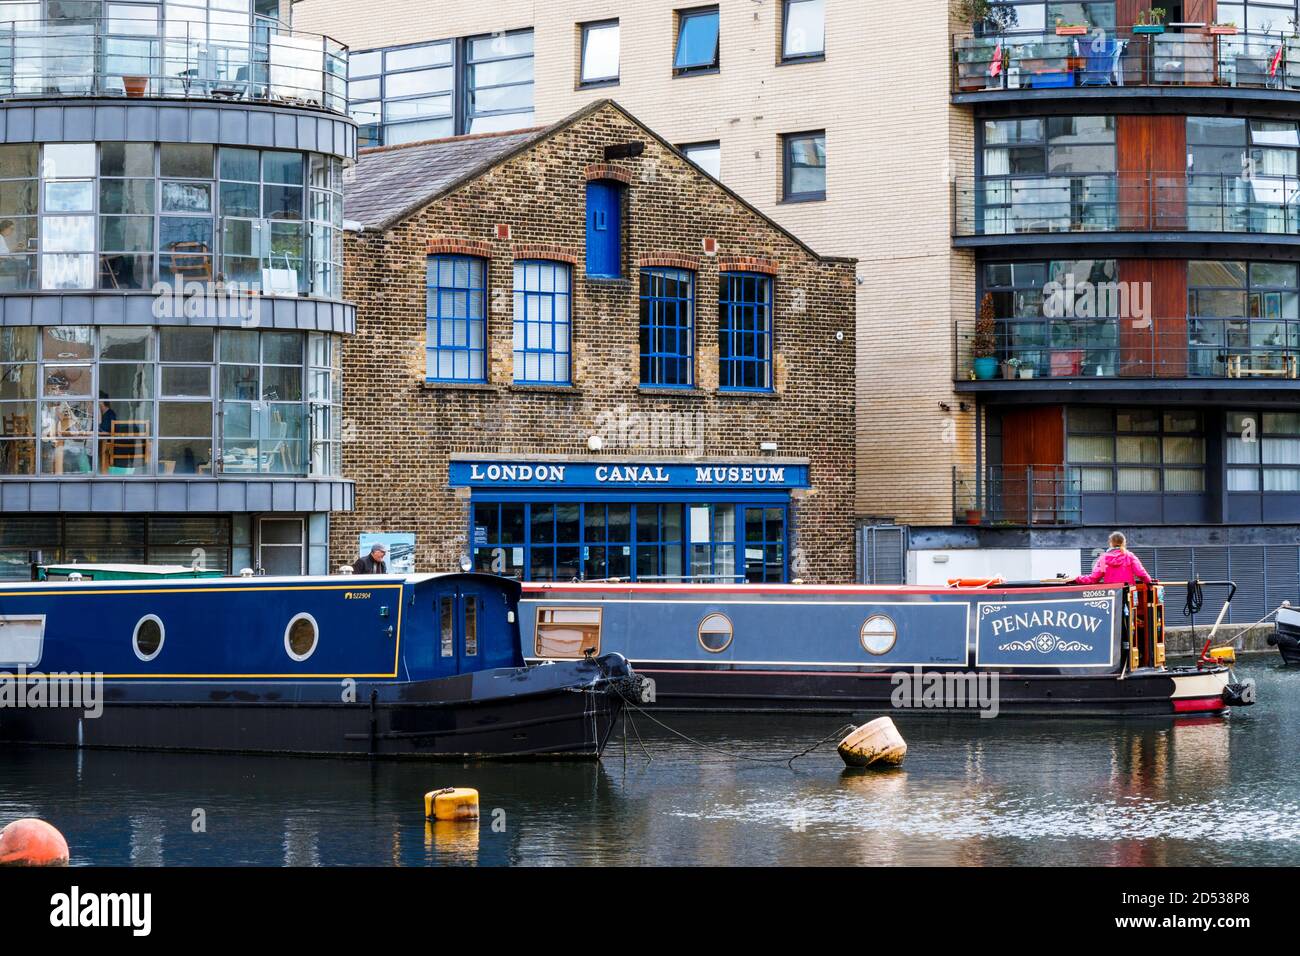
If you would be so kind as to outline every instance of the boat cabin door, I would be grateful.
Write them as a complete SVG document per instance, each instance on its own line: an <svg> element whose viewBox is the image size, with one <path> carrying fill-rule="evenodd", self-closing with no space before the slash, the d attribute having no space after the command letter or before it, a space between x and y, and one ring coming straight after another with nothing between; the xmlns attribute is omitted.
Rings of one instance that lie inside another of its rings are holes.
<svg viewBox="0 0 1300 956"><path fill-rule="evenodd" d="M450 673L467 673L482 669L479 663L479 631L482 607L482 597L468 589L456 587L438 593L439 646L438 651L440 669L450 668Z"/></svg>

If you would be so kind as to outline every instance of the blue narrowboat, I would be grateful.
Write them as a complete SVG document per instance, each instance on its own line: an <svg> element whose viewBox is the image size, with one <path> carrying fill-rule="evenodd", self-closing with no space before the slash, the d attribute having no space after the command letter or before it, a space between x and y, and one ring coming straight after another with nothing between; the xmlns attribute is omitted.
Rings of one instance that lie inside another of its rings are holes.
<svg viewBox="0 0 1300 956"><path fill-rule="evenodd" d="M64 579L0 585L0 743L146 749L422 758L554 756L597 758L638 679L616 653L527 668L521 654L518 582L472 573L383 576L94 579L93 567Z"/></svg>
<svg viewBox="0 0 1300 956"><path fill-rule="evenodd" d="M1246 701L1228 668L1208 659L1180 669L1166 665L1161 585L1074 586L1063 582L991 582L934 587L584 583L525 583L522 628L526 656L533 661L572 660L584 654L617 652L654 685L655 706L666 709L729 712L864 712L910 708L926 711L1043 714L1206 714Z"/></svg>

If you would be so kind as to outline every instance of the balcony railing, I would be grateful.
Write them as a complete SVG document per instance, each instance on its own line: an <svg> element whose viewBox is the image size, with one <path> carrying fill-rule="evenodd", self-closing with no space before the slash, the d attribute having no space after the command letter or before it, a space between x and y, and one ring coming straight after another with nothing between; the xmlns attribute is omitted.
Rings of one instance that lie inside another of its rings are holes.
<svg viewBox="0 0 1300 956"><path fill-rule="evenodd" d="M957 93L1056 88L1157 87L1223 87L1300 91L1300 37L1243 32L1227 36L1198 33L1135 33L1133 27L1078 36L1059 36L1053 33L1009 33L999 36L957 36L953 38L953 91Z"/></svg>
<svg viewBox="0 0 1300 956"><path fill-rule="evenodd" d="M1082 522L1082 487L1079 468L1057 465L1021 465L1017 466L987 466L982 474L958 467L953 468L952 477L954 521L961 524L1021 526L1073 526Z"/></svg>
<svg viewBox="0 0 1300 956"><path fill-rule="evenodd" d="M348 111L347 93L348 49L331 38L267 24L234 26L170 21L164 27L123 19L88 19L75 21L29 21L0 23L0 99L85 96L153 97L258 102L319 108L346 115Z"/></svg>
<svg viewBox="0 0 1300 956"><path fill-rule="evenodd" d="M1300 235L1300 178L1249 171L1243 175L1187 172L1122 171L1080 175L958 177L954 183L954 235L961 237L1097 232L1199 232Z"/></svg>
<svg viewBox="0 0 1300 956"><path fill-rule="evenodd" d="M1206 318L1172 319L1095 319L1011 320L998 322L993 338L993 380L1031 381L1049 379L1247 379L1296 381L1300 376L1300 320ZM965 381L978 377L974 353L975 322L958 322L954 330L954 380Z"/></svg>

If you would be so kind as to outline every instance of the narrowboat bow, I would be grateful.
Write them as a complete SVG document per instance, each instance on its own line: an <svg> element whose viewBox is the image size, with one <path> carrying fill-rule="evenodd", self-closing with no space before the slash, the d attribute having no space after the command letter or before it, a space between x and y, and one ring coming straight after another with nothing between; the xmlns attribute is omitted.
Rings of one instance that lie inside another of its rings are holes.
<svg viewBox="0 0 1300 956"><path fill-rule="evenodd" d="M620 655L589 656L544 667L525 667L520 648L518 582L481 574L332 577L104 580L89 566L82 577L0 586L0 743L378 757L599 757L626 697L638 694L637 678Z"/></svg>
<svg viewBox="0 0 1300 956"><path fill-rule="evenodd" d="M933 587L575 583L524 584L523 642L530 660L571 660L585 653L618 652L642 675L654 681L656 706L681 710L757 712L771 711L864 712L909 708L924 712L1160 715L1217 713L1244 699L1232 690L1231 669L1204 659L1189 667L1170 667L1165 660L1162 586L1075 586L1063 581L1015 583L980 581Z"/></svg>

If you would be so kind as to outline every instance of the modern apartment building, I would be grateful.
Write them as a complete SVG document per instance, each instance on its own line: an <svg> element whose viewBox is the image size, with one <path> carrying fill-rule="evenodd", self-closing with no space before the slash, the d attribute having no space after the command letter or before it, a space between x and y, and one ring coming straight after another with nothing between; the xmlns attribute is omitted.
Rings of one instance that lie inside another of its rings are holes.
<svg viewBox="0 0 1300 956"><path fill-rule="evenodd" d="M1133 0L1010 0L998 3L724 0L712 5L667 2L389 3L382 19L346 0L302 0L299 20L371 53L367 75L352 80L368 138L383 142L550 122L599 97L615 97L756 206L821 251L859 259L857 512L866 524L903 526L864 536L864 570L878 579L903 569L917 582L998 570L1017 576L1076 571L1119 525L1164 578L1233 576L1246 586L1235 615L1241 619L1300 591L1300 470L1297 155L1300 151L1300 51L1294 2L1168 3L1160 15Z"/></svg>
<svg viewBox="0 0 1300 956"><path fill-rule="evenodd" d="M0 566L1 576L27 576L29 561L144 562L293 573L326 568L329 514L351 508L352 489L341 473L341 339L355 329L355 311L342 294L343 165L355 156L356 131L347 109L347 48L328 37L293 30L277 0L170 0L163 2L48 0L0 3Z"/></svg>

